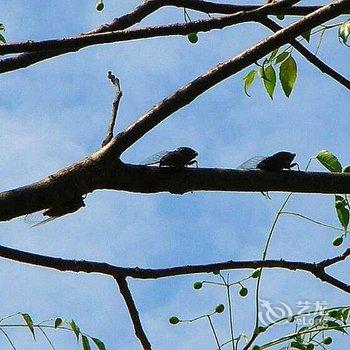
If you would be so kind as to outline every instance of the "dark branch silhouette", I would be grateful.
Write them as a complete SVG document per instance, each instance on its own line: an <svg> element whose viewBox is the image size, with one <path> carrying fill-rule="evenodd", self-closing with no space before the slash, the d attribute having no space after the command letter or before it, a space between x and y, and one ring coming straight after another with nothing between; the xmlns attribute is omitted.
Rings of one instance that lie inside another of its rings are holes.
<svg viewBox="0 0 350 350"><path fill-rule="evenodd" d="M323 62L297 41L296 37L317 26L344 13L350 13L350 0L339 0L324 6L293 6L301 0L281 0L260 6L223 4L199 0L149 0L127 14L95 29L75 37L34 42L30 41L0 45L0 54L23 53L17 56L0 60L0 73L22 68L43 60L93 45L154 37L177 35L186 35L192 32L204 32L246 22L257 22L276 32L240 54L214 67L157 104L126 130L114 136L117 113L122 94L118 80L110 71L108 76L116 89L108 131L101 149L75 164L31 185L0 193L0 221L9 220L18 216L49 208L60 208L76 202L82 203L85 195L99 189L110 189L141 193L169 192L176 194L197 191L281 191L311 193L350 193L350 174L285 171L268 172L259 170L245 171L230 169L177 169L124 164L119 158L126 150L165 119L217 84L249 66L281 46L290 43L313 65L350 90L350 81ZM24 263L65 271L96 273L112 276L117 283L131 318L136 335L145 350L151 349L151 345L143 329L138 311L127 283L127 278L144 279L153 279L223 270L273 268L304 271L342 291L350 294L350 285L325 272L327 268L344 261L350 256L350 248L340 255L315 263L299 261L265 260L230 261L209 264L181 266L159 269L121 267L99 262L69 260L40 255L0 246L0 257ZM135 29L128 29L156 11L167 6L185 8L209 14L214 13L227 15L188 23L181 23ZM279 14L305 16L284 29L266 16ZM245 349L249 347L259 333L253 335ZM70 213L81 207L74 206Z"/></svg>
<svg viewBox="0 0 350 350"><path fill-rule="evenodd" d="M159 191L168 191L174 193L183 193L187 191L200 190L272 191L272 190L315 193L349 193L349 174L328 174L278 173L266 174L259 172L242 172L231 170L200 169L200 170L189 169L182 173L177 174L167 169L155 169L121 164L119 158L122 153L148 132L173 113L191 102L197 97L212 87L263 57L273 50L287 43L297 36L325 21L337 16L339 12L350 6L348 0L339 0L322 8L270 36L232 59L218 65L174 93L159 103L126 130L115 137L104 147L83 160L37 183L10 191L0 193L0 221L9 220L15 217L56 206L71 199L66 197L73 196L72 201L97 189L115 189L151 193ZM183 178L186 173L192 174L192 178ZM157 177L158 182L144 180ZM171 187L160 187L167 183ZM219 183L226 185L225 189ZM130 183L130 179L137 180Z"/></svg>
<svg viewBox="0 0 350 350"><path fill-rule="evenodd" d="M118 285L120 293L123 297L133 324L136 337L138 338L144 350L151 350L151 345L143 329L140 319L139 314L133 299L125 277L121 277L116 274L115 279Z"/></svg>
<svg viewBox="0 0 350 350"><path fill-rule="evenodd" d="M274 50L287 43L292 39L328 20L338 16L341 11L350 7L349 0L339 0L327 5L266 38L235 57L217 65L212 69L186 85L156 105L135 123L113 140L110 144L118 155L122 153L148 132L165 119L176 111L192 102L197 97L215 85L247 67Z"/></svg>
<svg viewBox="0 0 350 350"><path fill-rule="evenodd" d="M102 143L102 147L109 143L112 139L114 135L114 131L117 115L118 110L120 101L122 96L122 92L120 87L120 83L119 79L112 74L112 72L108 72L108 77L114 86L115 87L116 93L112 106L112 112L109 125L108 127L107 134L106 138L104 139Z"/></svg>
<svg viewBox="0 0 350 350"><path fill-rule="evenodd" d="M179 266L161 269L145 269L137 267L133 268L127 267L120 267L104 263L89 261L80 261L57 258L35 254L2 246L0 246L0 257L9 259L20 262L54 269L62 271L97 273L109 275L115 278L122 279L129 277L137 279L155 279L183 275L212 272L219 270L253 269L262 268L280 268L294 271L299 270L309 272L318 278L350 294L350 285L336 279L325 272L325 268L331 266L344 260L350 256L350 249L347 249L341 256L321 261L317 263L302 262L298 261L272 260L232 261L208 264Z"/></svg>
<svg viewBox="0 0 350 350"><path fill-rule="evenodd" d="M62 172L36 183L9 191L0 193L0 221L5 221L26 214L55 206L63 196L69 197L73 193L83 195L99 189L109 189L139 193L150 193L167 192L175 194L182 194L187 192L202 191L260 192L265 191L276 191L302 193L350 193L350 175L338 173L292 171L268 172L255 170L245 171L230 169L220 169L192 168L175 171L170 168L151 167L118 163L116 159L110 162L98 162L99 151L90 157Z"/></svg>
<svg viewBox="0 0 350 350"><path fill-rule="evenodd" d="M229 19L226 26L247 21L256 21L261 14L278 14L305 15L313 12L321 8L317 6L305 7L289 7L300 1L294 0L284 0L272 3L262 6L241 6L222 4L217 4L199 0L173 0L169 1L153 0L149 0L130 13L114 20L111 23L103 25L96 29L80 35L80 37L57 40L51 40L40 42L35 42L29 41L22 43L4 45L0 46L1 54L28 51L35 51L33 52L27 52L17 56L0 60L0 73L27 67L40 61L70 52L79 50L80 48L92 45L111 42L144 38L165 35L185 35L192 31L207 31L216 28L221 28L223 22L216 23L216 19L213 19L213 28L203 22L197 26L194 22L182 25L173 25L147 28L120 32L116 32L129 28L160 8L166 6L184 7L207 13L237 14ZM350 12L350 8L346 7L340 10L339 14ZM97 35L92 35L107 32L115 32ZM41 49L43 51L34 52Z"/></svg>
<svg viewBox="0 0 350 350"><path fill-rule="evenodd" d="M30 52L62 50L64 53L77 51L82 48L93 45L147 38L176 35L186 35L192 32L205 32L215 29L219 29L236 24L252 21L258 22L260 17L269 13L271 8L285 8L286 4L291 5L301 0L283 0L271 3L249 11L241 11L228 16L213 18L185 23L180 23L161 26L149 27L137 29L123 30L118 30L112 31L110 27L109 30L95 33L82 34L76 37L41 41L37 42L31 41L4 44L0 46L0 54L9 54L25 52Z"/></svg>

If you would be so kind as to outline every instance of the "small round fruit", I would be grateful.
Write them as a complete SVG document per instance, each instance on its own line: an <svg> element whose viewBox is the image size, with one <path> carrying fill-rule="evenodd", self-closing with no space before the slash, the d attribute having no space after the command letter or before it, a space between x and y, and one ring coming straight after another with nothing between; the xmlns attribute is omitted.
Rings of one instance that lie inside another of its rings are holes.
<svg viewBox="0 0 350 350"><path fill-rule="evenodd" d="M309 343L306 348L308 350L313 350L315 346L313 345L315 344Z"/></svg>
<svg viewBox="0 0 350 350"><path fill-rule="evenodd" d="M96 10L98 11L102 11L104 8L104 3L101 1L99 1L96 5Z"/></svg>
<svg viewBox="0 0 350 350"><path fill-rule="evenodd" d="M215 275L219 275L220 274L220 270L214 270L213 273Z"/></svg>
<svg viewBox="0 0 350 350"><path fill-rule="evenodd" d="M247 296L248 292L248 289L246 287L242 287L239 292L240 296L244 297Z"/></svg>
<svg viewBox="0 0 350 350"><path fill-rule="evenodd" d="M282 14L280 14L276 16L278 18L276 19L283 20L284 20L285 16Z"/></svg>
<svg viewBox="0 0 350 350"><path fill-rule="evenodd" d="M197 281L199 282L195 282L193 286L193 288L197 290L202 288L203 284L204 283Z"/></svg>
<svg viewBox="0 0 350 350"><path fill-rule="evenodd" d="M260 350L261 349L260 346L256 345L254 346L253 346L252 350Z"/></svg>
<svg viewBox="0 0 350 350"><path fill-rule="evenodd" d="M187 39L191 42L190 43L194 44L198 42L198 36L196 32L191 32L193 33L189 33L187 37L189 38Z"/></svg>
<svg viewBox="0 0 350 350"><path fill-rule="evenodd" d="M323 344L328 345L330 345L332 342L332 338L331 337L327 337L323 340Z"/></svg>
<svg viewBox="0 0 350 350"><path fill-rule="evenodd" d="M180 321L178 317L174 316L173 316L169 318L169 323L173 325L175 325L179 323Z"/></svg>
<svg viewBox="0 0 350 350"><path fill-rule="evenodd" d="M335 246L340 246L343 242L343 238L342 236L338 236L334 238L332 244Z"/></svg>
<svg viewBox="0 0 350 350"><path fill-rule="evenodd" d="M253 272L251 276L253 277L251 278L257 278L259 277L261 273L261 269L259 268L260 269L255 269Z"/></svg>
<svg viewBox="0 0 350 350"><path fill-rule="evenodd" d="M218 313L222 313L223 312L225 307L224 306L223 304L220 304L216 306L215 311Z"/></svg>

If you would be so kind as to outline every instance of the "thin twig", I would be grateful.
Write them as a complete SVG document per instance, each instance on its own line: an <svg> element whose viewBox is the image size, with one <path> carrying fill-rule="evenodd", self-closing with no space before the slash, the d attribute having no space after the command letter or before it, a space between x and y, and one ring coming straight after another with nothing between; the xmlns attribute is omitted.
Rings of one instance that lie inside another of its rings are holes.
<svg viewBox="0 0 350 350"><path fill-rule="evenodd" d="M75 37L38 41L29 41L14 43L9 43L0 45L0 54L9 54L25 52L54 52L62 49L64 53L71 52L75 52L85 47L93 45L149 38L176 35L186 35L192 32L206 32L215 29L221 29L236 24L248 22L258 22L261 16L268 14L271 8L283 7L301 0L281 0L278 2L267 4L250 11L242 11L226 16L194 21L188 21L185 23L176 23L167 25L146 27L137 29L105 31L96 33L82 34ZM5 62L14 62L18 61L18 56L0 61L0 73L9 65Z"/></svg>
<svg viewBox="0 0 350 350"><path fill-rule="evenodd" d="M340 255L333 258L327 259L322 261L317 264L320 267L325 268L335 264L339 262L343 261L349 257L350 255L350 248L348 248L344 253Z"/></svg>
<svg viewBox="0 0 350 350"><path fill-rule="evenodd" d="M317 55L319 51L322 41L323 37L325 33L326 29L324 28L321 32L321 33L318 44L316 48L315 55Z"/></svg>
<svg viewBox="0 0 350 350"><path fill-rule="evenodd" d="M49 344L52 349L55 350L56 350L56 349L50 339L46 333L42 328L41 326L37 325L38 329L42 332L45 338Z"/></svg>
<svg viewBox="0 0 350 350"><path fill-rule="evenodd" d="M155 279L173 276L185 275L201 273L206 273L218 270L252 269L263 268L278 268L292 270L292 271L299 270L308 272L330 284L335 285L340 289L350 294L350 285L344 283L335 279L331 281L328 275L323 274L325 260L328 267L350 256L350 248L342 254L330 260L326 259L318 263L303 262L299 261L271 260L262 260L232 261L199 265L191 265L181 266L159 269L149 269L125 267L121 267L104 263L83 260L81 261L57 258L27 252L6 247L0 245L0 257L9 259L20 262L43 267L52 268L61 271L81 272L92 273L100 273L105 275L109 275L114 277L119 276L123 278L128 277L139 279Z"/></svg>
<svg viewBox="0 0 350 350"><path fill-rule="evenodd" d="M212 330L215 340L216 343L218 347L218 349L221 349L220 343L218 338L213 324L210 316L208 315L207 314L207 318L209 322L211 330Z"/></svg>
<svg viewBox="0 0 350 350"><path fill-rule="evenodd" d="M6 332L1 328L0 329L0 330L4 335L9 343L11 345L12 349L17 350L10 338Z"/></svg>
<svg viewBox="0 0 350 350"><path fill-rule="evenodd" d="M138 338L142 345L144 350L151 350L151 345L144 331L140 320L138 311L136 307L127 283L125 277L121 277L116 274L115 279L118 285L120 292L123 297L130 315L133 324L136 337Z"/></svg>
<svg viewBox="0 0 350 350"><path fill-rule="evenodd" d="M115 92L115 97L112 106L112 110L110 122L107 131L107 135L106 137L102 143L102 147L103 147L111 141L114 135L114 129L116 121L119 105L122 95L122 93L119 79L113 75L111 71L108 72L108 77L114 86L116 91Z"/></svg>
<svg viewBox="0 0 350 350"><path fill-rule="evenodd" d="M299 217L316 224L325 227L330 228L334 230L341 231L343 232L344 230L345 229L341 228L331 225L315 220L299 213L286 211L282 211L281 214L295 216Z"/></svg>

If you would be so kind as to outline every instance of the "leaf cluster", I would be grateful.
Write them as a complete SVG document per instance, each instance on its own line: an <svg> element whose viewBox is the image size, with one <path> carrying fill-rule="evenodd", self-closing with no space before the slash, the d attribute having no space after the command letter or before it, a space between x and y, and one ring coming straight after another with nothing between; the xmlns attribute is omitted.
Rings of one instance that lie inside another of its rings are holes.
<svg viewBox="0 0 350 350"><path fill-rule="evenodd" d="M269 57L265 59L263 63L259 68L251 70L244 78L244 92L250 97L248 92L254 81L257 76L261 78L264 87L270 98L273 99L274 94L277 82L276 68L279 71L278 76L283 91L286 96L289 97L296 83L298 71L297 70L297 64L292 56L290 51L285 51L279 52L278 48L271 53Z"/></svg>

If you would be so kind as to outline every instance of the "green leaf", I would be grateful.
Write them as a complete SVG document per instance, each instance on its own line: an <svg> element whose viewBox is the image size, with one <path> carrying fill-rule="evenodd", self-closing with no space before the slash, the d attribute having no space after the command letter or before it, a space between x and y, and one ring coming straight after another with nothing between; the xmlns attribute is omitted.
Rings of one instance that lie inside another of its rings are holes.
<svg viewBox="0 0 350 350"><path fill-rule="evenodd" d="M5 27L4 24L0 23L0 31L5 31Z"/></svg>
<svg viewBox="0 0 350 350"><path fill-rule="evenodd" d="M249 88L250 88L254 81L257 71L255 70L251 70L244 78L244 90L247 96L251 97L248 93Z"/></svg>
<svg viewBox="0 0 350 350"><path fill-rule="evenodd" d="M268 61L269 60L265 59L263 64L261 68L260 68L258 72L259 76L263 79L268 79L265 72L268 62Z"/></svg>
<svg viewBox="0 0 350 350"><path fill-rule="evenodd" d="M273 99L273 96L276 85L276 74L274 69L271 65L265 68L265 79L263 79L263 82L266 90L271 99Z"/></svg>
<svg viewBox="0 0 350 350"><path fill-rule="evenodd" d="M273 50L269 58L268 59L268 63L271 63L273 59L274 59L277 54L279 50L279 48L275 48L277 49Z"/></svg>
<svg viewBox="0 0 350 350"><path fill-rule="evenodd" d="M311 33L311 29L307 31L300 35L309 43L310 41Z"/></svg>
<svg viewBox="0 0 350 350"><path fill-rule="evenodd" d="M103 342L97 338L91 338L93 342L94 342L98 349L99 350L106 350L106 348Z"/></svg>
<svg viewBox="0 0 350 350"><path fill-rule="evenodd" d="M289 97L295 84L297 77L297 65L295 61L292 56L289 56L285 61L284 60L280 66L280 69L279 76L282 86L283 90L286 96Z"/></svg>
<svg viewBox="0 0 350 350"><path fill-rule="evenodd" d="M344 198L340 196L335 196L336 210L339 221L346 231L349 223L349 210L345 207L346 203ZM345 205L337 205L337 201L339 203L340 200Z"/></svg>
<svg viewBox="0 0 350 350"><path fill-rule="evenodd" d="M344 325L347 321L349 317L350 313L350 308L346 309L342 312L342 319L344 323Z"/></svg>
<svg viewBox="0 0 350 350"><path fill-rule="evenodd" d="M345 334L347 334L347 331L337 322L329 320L329 321L326 322L327 326L330 327L334 328L336 330L341 332Z"/></svg>
<svg viewBox="0 0 350 350"><path fill-rule="evenodd" d="M347 41L350 34L350 19L346 21L339 27L338 34L339 39L343 44L347 45Z"/></svg>
<svg viewBox="0 0 350 350"><path fill-rule="evenodd" d="M5 37L1 34L0 35L0 43L3 42L1 43L6 43L6 41Z"/></svg>
<svg viewBox="0 0 350 350"><path fill-rule="evenodd" d="M340 310L332 310L328 312L329 317L334 318L338 320L341 320L342 318L342 311Z"/></svg>
<svg viewBox="0 0 350 350"><path fill-rule="evenodd" d="M33 322L29 314L25 313L23 313L21 314L26 324L30 330L32 334L34 339L35 339L35 335L34 330Z"/></svg>
<svg viewBox="0 0 350 350"><path fill-rule="evenodd" d="M91 349L88 338L84 335L82 335L82 342L83 350L91 350Z"/></svg>
<svg viewBox="0 0 350 350"><path fill-rule="evenodd" d="M322 150L316 155L316 159L326 168L330 171L333 172L342 172L342 167L339 161L336 156L331 153L330 151L326 150Z"/></svg>
<svg viewBox="0 0 350 350"><path fill-rule="evenodd" d="M302 344L297 343L299 342L291 342L291 346L294 348L304 350L305 348L306 347Z"/></svg>
<svg viewBox="0 0 350 350"><path fill-rule="evenodd" d="M61 318L56 318L55 320L54 327L56 330L59 326L60 328L60 326L62 323L63 322Z"/></svg>
<svg viewBox="0 0 350 350"><path fill-rule="evenodd" d="M79 328L74 321L73 319L70 323L71 328L75 334L77 339L77 343L79 340L80 329Z"/></svg>
<svg viewBox="0 0 350 350"><path fill-rule="evenodd" d="M350 173L350 165L348 165L344 167L343 170L344 173Z"/></svg>
<svg viewBox="0 0 350 350"><path fill-rule="evenodd" d="M283 52L281 53L276 57L275 64L278 64L282 62L288 57L289 57L290 53L288 52Z"/></svg>

